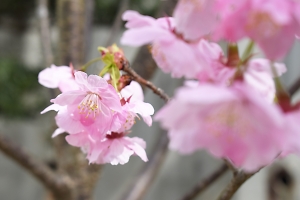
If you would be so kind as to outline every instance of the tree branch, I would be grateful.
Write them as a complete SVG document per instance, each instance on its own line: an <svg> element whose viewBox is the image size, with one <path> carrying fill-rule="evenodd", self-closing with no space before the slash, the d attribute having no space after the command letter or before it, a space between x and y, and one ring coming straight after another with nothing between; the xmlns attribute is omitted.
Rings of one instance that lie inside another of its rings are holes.
<svg viewBox="0 0 300 200"><path fill-rule="evenodd" d="M150 157L148 162L144 164L146 165L145 166L136 177L132 183L131 188L127 193L122 196L122 200L139 200L143 199L144 195L146 194L147 190L154 180L159 171L166 156L168 151L168 144L169 142L168 137L166 133L162 133L165 135L163 135L159 138L159 142L157 146L156 147L154 154Z"/></svg>
<svg viewBox="0 0 300 200"><path fill-rule="evenodd" d="M170 100L169 96L161 89L157 87L151 82L146 80L136 73L130 66L129 62L127 61L125 61L123 65L123 66L122 70L129 74L133 79L142 85L146 86L147 87L153 91L153 92L159 96L164 100L166 101L166 102Z"/></svg>
<svg viewBox="0 0 300 200"><path fill-rule="evenodd" d="M48 68L53 62L53 57L51 41L50 25L49 20L48 4L48 0L37 0L38 7L37 10L37 15L39 19L40 31L41 42L44 55L45 63Z"/></svg>
<svg viewBox="0 0 300 200"><path fill-rule="evenodd" d="M111 46L114 41L114 40L116 36L120 31L122 24L122 15L125 10L127 10L129 4L129 0L122 0L122 2L120 3L118 12L115 18L112 26L111 33L107 41L105 46Z"/></svg>
<svg viewBox="0 0 300 200"><path fill-rule="evenodd" d="M189 192L181 199L183 200L191 200L195 198L203 191L213 183L220 177L228 170L228 168L227 164L224 164L221 166L215 171L207 177L201 182L198 184Z"/></svg>
<svg viewBox="0 0 300 200"><path fill-rule="evenodd" d="M222 192L218 199L216 200L230 200L231 198L244 182L254 175L256 173L245 173L241 171L239 172L237 172L235 176L234 175L231 181L227 186Z"/></svg>
<svg viewBox="0 0 300 200"><path fill-rule="evenodd" d="M67 177L63 178L58 176L45 164L37 160L31 155L26 152L18 145L14 143L8 138L0 134L0 150L7 156L12 159L23 167L35 177L47 188L51 190L53 194L57 194L57 196L65 198L70 199L69 193L71 185L71 183Z"/></svg>

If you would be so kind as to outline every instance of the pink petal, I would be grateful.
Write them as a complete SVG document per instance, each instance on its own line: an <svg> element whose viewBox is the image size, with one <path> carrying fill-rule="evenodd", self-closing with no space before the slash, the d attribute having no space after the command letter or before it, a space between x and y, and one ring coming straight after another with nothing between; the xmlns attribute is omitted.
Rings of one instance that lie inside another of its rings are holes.
<svg viewBox="0 0 300 200"><path fill-rule="evenodd" d="M53 138L59 135L60 134L64 133L66 131L64 129L58 128L57 128L52 135L52 139Z"/></svg>
<svg viewBox="0 0 300 200"><path fill-rule="evenodd" d="M108 85L108 87L104 89L98 90L98 94L100 94L101 100L102 103L110 109L115 111L117 112L121 112L122 110L121 104L120 102L120 98L116 91L113 87L112 85Z"/></svg>
<svg viewBox="0 0 300 200"><path fill-rule="evenodd" d="M52 103L57 104L61 106L65 106L67 105L72 104L77 101L79 101L80 104L80 99L83 99L86 95L87 93L81 90L75 90L73 91L68 91L61 94L56 97L56 98L51 100Z"/></svg>
<svg viewBox="0 0 300 200"><path fill-rule="evenodd" d="M121 92L122 97L124 97L126 99L130 98L130 101L142 101L144 100L144 96L142 88L139 83L138 83L135 81L131 81L130 85L127 86L122 89Z"/></svg>
<svg viewBox="0 0 300 200"><path fill-rule="evenodd" d="M259 72L267 72L270 76L274 77L274 75L272 71L272 64L270 60L262 58L257 58L249 61L248 67L250 70L252 69ZM280 76L287 71L287 69L284 63L273 63L273 66L276 70L278 76Z"/></svg>
<svg viewBox="0 0 300 200"><path fill-rule="evenodd" d="M41 114L43 114L47 112L52 110L56 111L60 111L58 110L62 109L63 106L61 106L57 104L53 104L49 106L42 111L41 110Z"/></svg>
<svg viewBox="0 0 300 200"><path fill-rule="evenodd" d="M183 34L184 38L188 40L196 40L205 35L209 33L214 29L217 24L217 13L214 9L214 5L215 1L213 0L196 0L192 1L180 0L177 5L174 11L174 16L176 23L176 32Z"/></svg>
<svg viewBox="0 0 300 200"><path fill-rule="evenodd" d="M128 10L123 13L122 19L127 22L125 26L127 28L137 28L147 26L152 26L156 24L156 22L154 18L148 16L144 16L138 13L137 11Z"/></svg>
<svg viewBox="0 0 300 200"><path fill-rule="evenodd" d="M121 40L121 44L126 45L135 46L139 46L151 43L152 42L157 39L161 38L165 35L168 34L167 30L162 29L157 26L149 26L145 27L133 29L130 29L124 32L122 37Z"/></svg>
<svg viewBox="0 0 300 200"><path fill-rule="evenodd" d="M136 137L132 137L134 138L131 138L130 139L131 144L126 145L135 152L134 153L140 157L144 162L147 162L148 160L145 150L146 145L145 141L140 138ZM123 138L125 139L129 139L129 138L125 137L127 138Z"/></svg>
<svg viewBox="0 0 300 200"><path fill-rule="evenodd" d="M97 89L102 88L106 88L108 85L107 81L103 78L99 76L95 75L89 75L87 81L87 86L86 84L88 91L89 89L92 93L93 92L97 93Z"/></svg>
<svg viewBox="0 0 300 200"><path fill-rule="evenodd" d="M72 75L71 68L66 66L60 66L58 67L54 65L50 65L52 66L43 70L39 73L38 78L39 83L44 86L50 88L56 88L58 87L60 82L67 79L71 79L72 77Z"/></svg>

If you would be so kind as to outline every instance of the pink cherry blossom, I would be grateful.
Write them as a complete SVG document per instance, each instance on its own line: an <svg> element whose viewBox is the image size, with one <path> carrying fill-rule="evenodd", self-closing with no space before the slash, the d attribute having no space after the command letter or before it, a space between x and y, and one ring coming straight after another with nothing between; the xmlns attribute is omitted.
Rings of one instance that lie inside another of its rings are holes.
<svg viewBox="0 0 300 200"><path fill-rule="evenodd" d="M258 59L253 59L249 61L246 72L244 74L244 80L246 84L253 88L261 95L265 97L270 101L268 102L273 102L274 100L276 91L275 86L273 79L274 75L275 76L272 72L272 64L270 60L260 58ZM282 63L273 63L273 66L276 71L278 76L282 76L281 75L286 72L286 68L284 64Z"/></svg>
<svg viewBox="0 0 300 200"><path fill-rule="evenodd" d="M75 81L74 74L74 70L72 67L64 66L59 66L51 65L51 67L43 70L39 73L38 78L39 83L44 86L50 88L58 88L63 92L69 91L70 90L74 90L78 89L78 86Z"/></svg>
<svg viewBox="0 0 300 200"><path fill-rule="evenodd" d="M272 60L280 59L285 55L292 45L295 39L295 35L299 34L300 28L299 23L296 19L294 8L295 1L287 0L250 0L236 1L230 0L228 1L224 1L219 8L222 22L215 34L225 38L230 41L236 41L244 37L249 37L257 43L264 52L267 57Z"/></svg>
<svg viewBox="0 0 300 200"><path fill-rule="evenodd" d="M120 114L118 120L113 121L113 114L122 111L122 108L120 102L120 98L114 88L108 84L106 80L98 76L94 75L87 76L87 74L83 72L75 72L75 80L80 89L64 92L51 101L55 104L50 106L46 111L51 110L58 110L57 116L55 117L58 127L71 134L74 134L80 132L89 132L93 136L98 137L97 135L103 136L105 133L113 127L117 129L120 128L115 124L123 124L119 121L126 121Z"/></svg>
<svg viewBox="0 0 300 200"><path fill-rule="evenodd" d="M259 94L250 87L238 82L230 87L225 87L203 83L196 87L186 87L182 88L176 93L175 98L171 101L157 113L155 118L161 122L163 127L167 129L170 139L170 148L178 151L182 153L191 153L199 149L205 149L215 156L221 158L225 158L229 160L237 167L252 172L262 167L271 163L281 152L287 141L283 132L284 120L278 107L262 98Z"/></svg>
<svg viewBox="0 0 300 200"><path fill-rule="evenodd" d="M156 20L153 18L147 16L143 16L134 11L126 11L123 16L123 19L128 21L125 27L129 28L123 35L121 39L122 44L134 46L139 46L150 43L152 44L152 49L151 51L154 59L158 65L164 72L169 73L174 77L180 77L184 76L187 78L195 78L199 72L208 68L207 60L214 59L210 57L212 52L208 53L203 49L208 48L211 50L215 50L218 52L213 52L213 55L220 53L217 47L216 49L217 44L207 42L203 39L192 42L185 41L183 36L177 33L176 32L176 26L173 18L160 18Z"/></svg>
<svg viewBox="0 0 300 200"><path fill-rule="evenodd" d="M244 66L240 66L243 71L243 75L244 83L253 88L254 89L271 102L273 102L275 97L275 85L273 79L274 75L272 71L272 64L276 71L278 76L280 76L286 72L286 66L282 63L273 63L269 60L261 58L250 59ZM198 74L198 80L201 82L212 82L216 84L227 85L231 83L234 76L238 69L236 66L226 66L226 63L224 63L225 58L224 57L217 60L212 60L211 65L211 70L202 71L202 72Z"/></svg>
<svg viewBox="0 0 300 200"><path fill-rule="evenodd" d="M102 164L109 163L113 165L121 164L122 165L129 161L130 156L134 155L138 155L144 162L148 161L148 159L145 151L146 143L141 139L137 137L130 138L126 136L122 133L118 133L112 132L111 134L107 134L105 138L101 140L94 140L94 138L89 136L89 134L84 132L76 134L71 134L66 137L67 141L70 145L80 147L87 154L87 158L90 163Z"/></svg>
<svg viewBox="0 0 300 200"><path fill-rule="evenodd" d="M189 41L193 41L197 40L206 35L212 32L218 24L218 20L217 13L215 9L215 0L180 0L177 5L174 11L174 17L176 24L176 33L181 34L185 39Z"/></svg>
<svg viewBox="0 0 300 200"><path fill-rule="evenodd" d="M281 157L284 157L290 154L293 154L300 155L300 132L299 134L300 126L299 121L300 113L300 109L297 109L295 110L283 113L285 120L285 125L286 125L284 133L286 134L286 137L288 137L288 141L287 144L283 150L281 154Z"/></svg>
<svg viewBox="0 0 300 200"><path fill-rule="evenodd" d="M134 81L131 81L130 85L127 86L121 90L121 94L124 99L125 99L129 101L126 101L126 105L124 105L128 111L133 113L135 114L139 114L143 119L148 126L152 126L152 120L151 115L155 114L154 113L154 109L152 105L144 102L144 95L141 87L140 84ZM134 116L132 115L134 114L130 115L128 116Z"/></svg>

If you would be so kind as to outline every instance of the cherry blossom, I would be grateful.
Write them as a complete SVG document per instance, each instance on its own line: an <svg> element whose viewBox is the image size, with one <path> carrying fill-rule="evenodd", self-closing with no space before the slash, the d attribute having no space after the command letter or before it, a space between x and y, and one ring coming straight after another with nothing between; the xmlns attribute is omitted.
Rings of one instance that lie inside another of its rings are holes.
<svg viewBox="0 0 300 200"><path fill-rule="evenodd" d="M177 5L174 11L174 17L176 24L176 33L181 35L188 41L193 41L197 40L206 35L210 34L215 29L219 22L217 10L215 8L215 0L180 0ZM200 20L194 20L198 18Z"/></svg>
<svg viewBox="0 0 300 200"><path fill-rule="evenodd" d="M121 39L122 44L134 46L139 46L150 43L152 44L151 52L158 65L164 72L169 73L174 77L180 77L184 76L187 78L194 78L199 72L208 68L208 60L215 59L214 55L220 53L219 48L216 48L217 44L209 42L203 39L198 40L193 42L185 41L184 37L180 34L176 33L176 26L173 18L170 17L160 18L156 20L151 17L141 15L135 11L126 11L123 15L123 19L127 21L126 27L129 28L123 35ZM217 52L208 53L207 55L206 49L214 50Z"/></svg>
<svg viewBox="0 0 300 200"><path fill-rule="evenodd" d="M273 79L274 75L272 71L272 67L273 65L279 77L286 72L286 66L282 63L276 63L278 62L272 63L269 59L259 58L251 59L246 63L242 65L238 66L230 66L226 63L226 59L223 55L219 59L211 60L210 65L211 68L212 69L200 72L197 77L200 82L211 82L217 84L226 85L230 85L234 81L234 77L240 69L244 80L244 83L248 85L256 90L263 96L267 98L270 102L274 101L276 91L275 90L275 85Z"/></svg>
<svg viewBox="0 0 300 200"><path fill-rule="evenodd" d="M135 113L141 115L141 116L147 125L150 126L152 125L152 120L151 115L155 114L154 113L154 109L152 105L144 102L144 95L141 87L137 82L133 81L131 81L131 83L127 86L121 90L121 94L124 99L127 99L126 103L127 104L122 107L126 106L130 112Z"/></svg>
<svg viewBox="0 0 300 200"><path fill-rule="evenodd" d="M60 92L65 92L71 90L75 90L79 88L75 81L74 74L74 70L72 66L71 67L65 66L59 66L51 65L51 67L43 70L39 73L38 78L39 83L44 86L50 88L58 88L62 91Z"/></svg>
<svg viewBox="0 0 300 200"><path fill-rule="evenodd" d="M120 124L122 120L125 121L120 115L117 121L113 121L113 114L117 112L121 112L122 108L120 102L120 98L114 88L108 84L106 80L98 76L94 75L87 76L85 72L75 72L75 80L80 89L64 92L51 101L56 105L61 106L57 108L58 112L57 116L55 117L58 127L71 134L85 131L91 133L92 135L97 134L103 135L114 126L117 130L116 124Z"/></svg>
<svg viewBox="0 0 300 200"><path fill-rule="evenodd" d="M82 132L83 133L73 134L66 136L66 140L70 145L80 147L85 152L90 163L102 164L109 163L113 165L121 164L122 165L129 161L130 156L134 155L138 155L144 162L148 161L148 159L145 150L146 145L145 141L140 138L136 137L131 138L126 136L122 133L118 133L112 132L111 134L107 134L105 138L101 140L95 140L86 133Z"/></svg>
<svg viewBox="0 0 300 200"><path fill-rule="evenodd" d="M170 148L178 151L182 153L191 153L199 149L206 149L216 157L229 159L236 167L252 172L262 167L271 163L281 152L287 141L283 133L284 121L279 108L273 104L260 97L260 95L250 87L242 83L236 82L232 87L225 87L209 84L201 84L196 87L183 87L176 93L175 98L158 112L155 118L160 121L163 127L167 129L170 139Z"/></svg>
<svg viewBox="0 0 300 200"><path fill-rule="evenodd" d="M144 98L143 92L141 87L138 83L133 81L121 90L121 100L119 96L114 95L115 90L108 84L106 80L97 76L91 75L88 77L84 72L76 72L75 79L81 90L75 91L64 92L51 102L55 102L42 112L43 113L52 110L58 111L56 118L57 125L60 127L52 134L52 138L64 132L68 132L70 134L65 138L69 144L80 148L86 155L90 163L95 163L99 164L110 163L114 165L127 163L131 155L138 155L144 161L149 161L145 151L146 143L141 139L136 137L132 138L128 137L129 131L135 122L135 118L139 113L150 127L154 110L151 104L143 102ZM114 112L106 111L114 107L118 108L113 110ZM102 110L95 111L99 106ZM113 101L118 101L118 103L113 104ZM112 119L104 119L109 116ZM95 99L98 95L100 99ZM97 116L102 114L106 116ZM80 93L84 92L85 96Z"/></svg>
<svg viewBox="0 0 300 200"><path fill-rule="evenodd" d="M255 41L260 47L268 58L272 60L280 59L285 55L292 45L295 39L295 35L299 34L300 29L299 22L295 19L297 18L295 10L297 7L295 2L291 0L250 0L236 1L230 0L228 1L224 1L219 4L219 10L222 23L218 26L218 30L215 31L215 34L228 40L234 42L244 37L248 37Z"/></svg>

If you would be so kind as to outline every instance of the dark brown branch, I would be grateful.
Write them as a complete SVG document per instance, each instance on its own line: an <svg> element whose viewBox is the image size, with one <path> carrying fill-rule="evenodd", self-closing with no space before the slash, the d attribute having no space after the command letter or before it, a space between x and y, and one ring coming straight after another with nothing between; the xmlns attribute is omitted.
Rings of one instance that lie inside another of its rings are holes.
<svg viewBox="0 0 300 200"><path fill-rule="evenodd" d="M8 138L0 134L0 149L3 153L23 167L41 182L44 186L52 191L58 197L66 199L70 199L70 195L69 191L70 191L71 182L66 178L60 177L55 174L46 164L37 160L31 155L26 152L18 145L14 143Z"/></svg>
<svg viewBox="0 0 300 200"><path fill-rule="evenodd" d="M235 176L234 175L231 181L227 186L222 192L218 199L219 200L230 200L231 198L235 193L241 186L244 182L254 175L254 173L245 173L241 171L239 172L237 172Z"/></svg>
<svg viewBox="0 0 300 200"><path fill-rule="evenodd" d="M146 86L147 87L153 91L153 92L159 96L164 100L167 102L170 99L168 95L164 93L164 91L162 89L158 88L151 82L146 80L136 73L130 66L129 62L127 61L126 61L123 66L122 70L129 74L133 79L142 85Z"/></svg>
<svg viewBox="0 0 300 200"><path fill-rule="evenodd" d="M149 162L145 163L145 166L137 176L132 183L131 188L126 194L122 196L122 200L139 200L143 199L144 196L158 173L167 154L168 150L168 144L169 142L168 137L166 133L162 133L165 135L163 135L159 138L159 142L157 146L156 147L154 154L149 158Z"/></svg>
<svg viewBox="0 0 300 200"><path fill-rule="evenodd" d="M206 178L192 189L192 190L183 197L182 200L191 200L195 198L203 191L213 183L220 177L228 170L228 168L227 164L224 164L220 167L209 176Z"/></svg>
<svg viewBox="0 0 300 200"><path fill-rule="evenodd" d="M122 0L119 6L119 9L117 14L115 18L112 26L111 33L109 37L105 46L111 46L114 41L114 40L116 36L120 31L122 24L122 15L125 10L127 10L129 4L129 0Z"/></svg>

